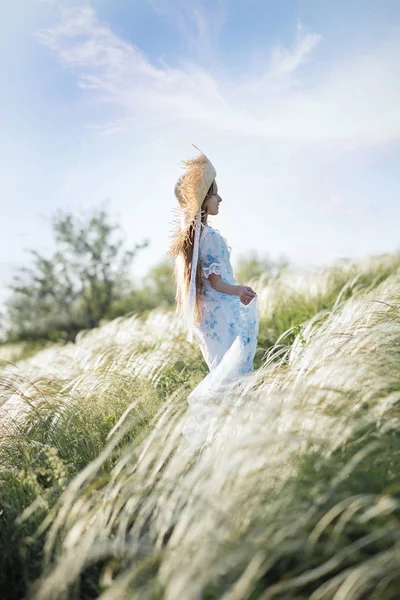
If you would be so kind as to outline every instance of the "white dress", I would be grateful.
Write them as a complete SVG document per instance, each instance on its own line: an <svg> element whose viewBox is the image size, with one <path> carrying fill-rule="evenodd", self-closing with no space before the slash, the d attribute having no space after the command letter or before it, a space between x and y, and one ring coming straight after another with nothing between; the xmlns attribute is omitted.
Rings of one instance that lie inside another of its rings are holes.
<svg viewBox="0 0 400 600"><path fill-rule="evenodd" d="M231 248L224 237L209 224L202 229L199 246L199 257L202 275L200 294L203 311L203 318L200 324L193 327L193 333L199 344L204 359L210 370L208 374L192 392L188 397L189 415L182 432L190 442L200 444L206 434L206 430L218 408L221 394L232 388L233 384L253 371L253 361L257 345L259 323L258 316L257 296L247 305L242 304L238 296L217 291L213 289L208 278L211 273L219 274L225 282L237 286L230 260Z"/></svg>

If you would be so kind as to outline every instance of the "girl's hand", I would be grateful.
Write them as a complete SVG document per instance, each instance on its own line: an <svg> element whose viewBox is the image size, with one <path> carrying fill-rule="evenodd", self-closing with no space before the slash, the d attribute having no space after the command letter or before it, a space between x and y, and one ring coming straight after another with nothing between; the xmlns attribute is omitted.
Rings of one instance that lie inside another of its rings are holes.
<svg viewBox="0 0 400 600"><path fill-rule="evenodd" d="M238 286L238 295L240 299L240 300L243 304L248 305L253 299L257 294L256 293L251 287L247 286Z"/></svg>

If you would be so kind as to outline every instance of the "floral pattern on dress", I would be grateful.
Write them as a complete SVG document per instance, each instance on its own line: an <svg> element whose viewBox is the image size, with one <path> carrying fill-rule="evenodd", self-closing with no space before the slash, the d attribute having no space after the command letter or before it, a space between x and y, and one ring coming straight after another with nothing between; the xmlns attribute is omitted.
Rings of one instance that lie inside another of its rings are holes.
<svg viewBox="0 0 400 600"><path fill-rule="evenodd" d="M207 224L203 229L200 237L199 256L201 266L202 282L200 293L203 312L203 318L200 324L194 327L194 332L200 346L204 359L211 370L217 366L237 338L240 340L240 362L237 366L237 373L241 375L247 374L253 370L253 361L257 343L258 331L258 318L254 300L248 305L243 305L238 296L217 291L211 285L209 278L211 272L220 275L225 282L237 286L230 260L231 248L224 237L215 229Z"/></svg>

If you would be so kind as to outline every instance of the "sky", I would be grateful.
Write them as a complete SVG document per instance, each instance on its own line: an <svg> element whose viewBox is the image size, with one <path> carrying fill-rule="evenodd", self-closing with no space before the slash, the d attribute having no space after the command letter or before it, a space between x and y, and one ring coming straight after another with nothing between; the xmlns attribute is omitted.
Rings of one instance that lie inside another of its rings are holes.
<svg viewBox="0 0 400 600"><path fill-rule="evenodd" d="M194 143L210 158L217 171L217 181L222 202L218 215L208 220L232 245L232 262L254 250L271 258L285 257L297 265L316 266L344 257L360 258L399 249L400 202L398 196L400 177L400 3L396 0L245 0L90 0L5 0L0 23L0 70L3 78L0 97L0 172L2 185L0 231L0 297L4 297L7 284L20 267L30 263L29 248L51 257L55 249L50 219L58 209L86 215L94 208L105 205L112 221L121 225L128 248L148 238L150 243L135 259L132 274L137 280L166 256L175 201L173 188L182 171L182 160L195 156Z"/></svg>

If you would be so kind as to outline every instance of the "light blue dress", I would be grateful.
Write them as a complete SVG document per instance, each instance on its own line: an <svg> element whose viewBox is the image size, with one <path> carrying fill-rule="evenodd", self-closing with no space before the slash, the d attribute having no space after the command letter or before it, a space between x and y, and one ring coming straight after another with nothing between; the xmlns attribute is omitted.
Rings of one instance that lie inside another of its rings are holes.
<svg viewBox="0 0 400 600"><path fill-rule="evenodd" d="M211 273L219 274L226 283L237 285L230 261L231 248L224 237L209 224L202 229L199 246L199 257L201 265L202 281L200 296L203 309L203 319L199 325L194 325L193 332L210 371L188 396L189 411L182 432L190 446L194 448L200 447L204 441L218 435L221 424L218 420L219 408L226 402L230 402L231 392L239 389L243 379L253 371L253 361L257 345L259 324L257 296L247 305L242 304L238 296L217 291L213 289L208 278Z"/></svg>
<svg viewBox="0 0 400 600"><path fill-rule="evenodd" d="M237 285L233 272L230 260L231 247L227 243L226 239L213 227L206 225L201 232L199 247L199 256L202 274L202 282L200 294L203 311L203 320L199 325L194 327L194 333L210 371L217 367L222 359L235 341L240 345L240 364L236 365L237 375L245 375L253 370L253 360L257 344L258 324L257 297L247 305L240 302L239 296L220 292L212 288L209 275L213 273L221 275L222 279L229 284Z"/></svg>

